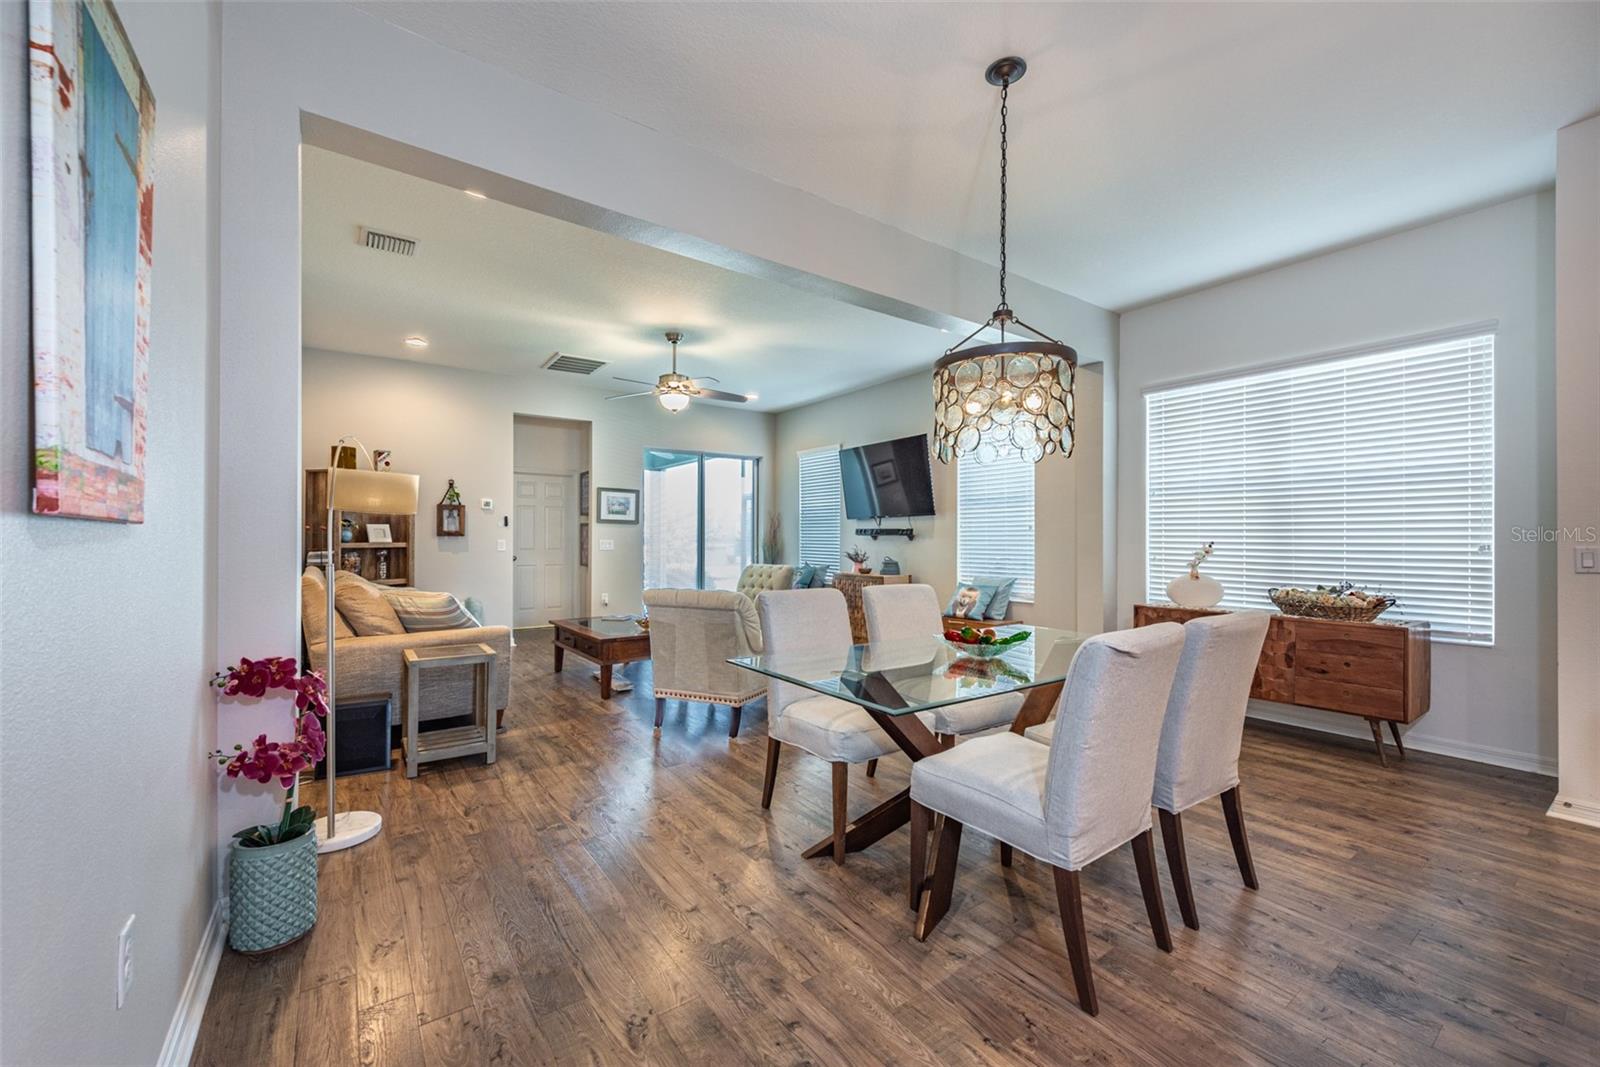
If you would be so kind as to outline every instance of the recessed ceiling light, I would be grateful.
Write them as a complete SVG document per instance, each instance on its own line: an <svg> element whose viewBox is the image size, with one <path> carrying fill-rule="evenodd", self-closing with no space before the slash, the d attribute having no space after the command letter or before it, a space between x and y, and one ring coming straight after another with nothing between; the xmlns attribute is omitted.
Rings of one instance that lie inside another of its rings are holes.
<svg viewBox="0 0 1600 1067"><path fill-rule="evenodd" d="M755 401L759 400L759 395L756 393L746 393L745 396L746 401Z"/></svg>
<svg viewBox="0 0 1600 1067"><path fill-rule="evenodd" d="M414 335L404 338L404 344L410 347L419 349L428 347L429 343L427 339L419 335Z"/></svg>
<svg viewBox="0 0 1600 1067"><path fill-rule="evenodd" d="M479 200L487 200L488 198L487 194L474 189L466 189L462 191L469 197Z"/></svg>

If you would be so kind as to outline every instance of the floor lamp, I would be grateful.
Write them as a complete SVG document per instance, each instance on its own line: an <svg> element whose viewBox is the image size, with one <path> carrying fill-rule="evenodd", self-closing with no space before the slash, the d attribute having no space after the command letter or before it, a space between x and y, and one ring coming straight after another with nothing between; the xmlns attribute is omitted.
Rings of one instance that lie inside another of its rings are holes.
<svg viewBox="0 0 1600 1067"><path fill-rule="evenodd" d="M418 507L419 479L417 475L337 467L342 446L353 443L363 453L370 454L360 442L347 435L334 446L335 464L327 470L326 643L325 677L330 711L327 722L325 768L327 783L327 814L316 822L319 854L348 848L372 838L381 830L382 818L377 812L353 811L338 815L336 805L336 742L337 720L336 631L335 587L338 571L338 534L342 512L405 514L414 515Z"/></svg>

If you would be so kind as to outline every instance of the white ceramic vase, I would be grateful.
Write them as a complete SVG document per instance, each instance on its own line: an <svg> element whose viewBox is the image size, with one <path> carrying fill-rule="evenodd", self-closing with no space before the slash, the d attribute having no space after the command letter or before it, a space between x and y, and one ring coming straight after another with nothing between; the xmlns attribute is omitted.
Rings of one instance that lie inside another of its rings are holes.
<svg viewBox="0 0 1600 1067"><path fill-rule="evenodd" d="M1224 595L1224 589L1220 582L1204 575L1194 575L1186 574L1174 579L1167 585L1167 595L1174 604L1188 608L1210 608L1219 603Z"/></svg>

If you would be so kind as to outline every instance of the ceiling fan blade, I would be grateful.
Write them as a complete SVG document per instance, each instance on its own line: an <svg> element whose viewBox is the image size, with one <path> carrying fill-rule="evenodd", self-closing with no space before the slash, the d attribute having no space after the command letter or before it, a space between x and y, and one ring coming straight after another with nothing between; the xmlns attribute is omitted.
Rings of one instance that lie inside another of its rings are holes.
<svg viewBox="0 0 1600 1067"><path fill-rule="evenodd" d="M702 389L697 390L696 398L735 403L746 403L748 398L743 395L712 389Z"/></svg>
<svg viewBox="0 0 1600 1067"><path fill-rule="evenodd" d="M607 400L625 399L655 395L655 389L627 394L619 394L606 397Z"/></svg>
<svg viewBox="0 0 1600 1067"><path fill-rule="evenodd" d="M648 381L614 376L614 380L628 383L654 387L658 384L652 381Z"/></svg>
<svg viewBox="0 0 1600 1067"><path fill-rule="evenodd" d="M706 382L719 383L721 380L713 376L700 376L692 379L695 383L702 382Z"/></svg>

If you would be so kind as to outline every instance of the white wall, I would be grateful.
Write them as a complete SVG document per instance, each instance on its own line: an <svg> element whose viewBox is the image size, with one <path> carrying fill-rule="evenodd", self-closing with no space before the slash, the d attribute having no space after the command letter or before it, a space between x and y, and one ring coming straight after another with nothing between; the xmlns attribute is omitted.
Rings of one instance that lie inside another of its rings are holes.
<svg viewBox="0 0 1600 1067"><path fill-rule="evenodd" d="M1102 521L1102 366L1080 367L1077 382L1077 447L1073 458L1047 457L1035 467L1035 603L1015 602L1013 616L1030 623L1101 630ZM778 414L775 451L780 478L775 505L783 516L785 559L794 560L798 550L798 453L827 445L851 446L930 432L932 422L931 369ZM959 577L957 570L957 467L932 460L936 515L930 518L885 521L886 526L912 526L916 539L858 537L854 531L874 524L841 518L842 549L858 545L871 554L871 565L877 570L884 555L892 555L915 581L931 584L947 602Z"/></svg>
<svg viewBox="0 0 1600 1067"><path fill-rule="evenodd" d="M1600 575L1575 573L1572 555L1579 543L1600 552L1595 531L1600 530L1600 115L1559 130L1557 139L1556 240L1557 526L1564 531L1555 543L1558 617L1559 793L1550 813L1600 826L1600 655Z"/></svg>
<svg viewBox="0 0 1600 1067"><path fill-rule="evenodd" d="M215 668L213 515L215 500L217 11L211 4L123 4L119 12L157 100L155 201L146 522L132 526L29 515L29 213L26 6L0 3L0 51L4 67L0 112L0 219L4 252L0 313L5 357L0 377L0 865L0 1061L9 1064L149 1064L157 1060L212 909L217 769L201 758L215 743L216 703L206 683ZM136 914L134 980L125 1008L115 1011L115 960L118 929Z"/></svg>
<svg viewBox="0 0 1600 1067"><path fill-rule="evenodd" d="M333 440L352 432L369 445L393 449L395 469L420 474L424 517L415 558L417 586L480 597L491 624L511 624L513 607L510 532L502 523L514 497L515 415L536 416L590 422L593 487L641 489L643 449L661 447L756 455L762 459L764 481L773 464L773 416L701 403L673 416L648 399L608 402L601 391L551 381L551 375L504 376L388 359L307 349L304 354L302 425L304 455L325 456ZM609 612L641 611L642 526L605 524L591 530L590 604L599 611L602 593L610 596ZM467 537L435 538L429 514L452 477L468 506ZM481 496L493 497L496 511L488 515L477 506ZM771 489L763 485L761 509L764 513ZM613 550L601 551L601 539L613 541ZM496 549L500 538L508 540L508 551Z"/></svg>
<svg viewBox="0 0 1600 1067"><path fill-rule="evenodd" d="M1123 314L1121 325L1118 452L1120 466L1118 608L1124 622L1130 621L1133 603L1144 600L1144 391L1152 385L1496 319L1496 646L1487 648L1435 642L1431 710L1407 734L1414 747L1551 773L1555 756L1555 559L1550 546L1512 540L1510 528L1554 524L1554 250L1553 197L1544 192ZM1258 704L1255 712L1360 737L1366 725L1343 715Z"/></svg>

